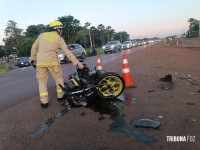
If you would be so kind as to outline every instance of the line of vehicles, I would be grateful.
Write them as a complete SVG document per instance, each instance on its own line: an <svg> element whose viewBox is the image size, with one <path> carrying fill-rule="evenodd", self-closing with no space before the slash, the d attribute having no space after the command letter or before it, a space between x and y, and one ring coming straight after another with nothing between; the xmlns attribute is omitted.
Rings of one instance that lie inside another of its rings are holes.
<svg viewBox="0 0 200 150"><path fill-rule="evenodd" d="M138 46L153 43L158 41L151 40L147 41L141 40L143 41L138 41L134 40L124 41L121 45L121 42L116 40L115 41L111 41L107 42L103 48L105 54L110 53L114 53L118 52L122 50L130 49L130 48ZM79 44L70 44L66 46L68 47L68 48L77 58L81 58L84 60L86 56L86 50ZM17 57L19 58L15 58L14 62L16 67L17 65L19 68L29 66L31 65L28 57ZM69 61L65 54L62 50L59 50L57 54L58 55L58 59L60 63L65 63L69 62ZM96 56L97 52L94 50L96 49L92 49L89 53L91 53L91 56L94 56L94 53Z"/></svg>
<svg viewBox="0 0 200 150"><path fill-rule="evenodd" d="M104 52L105 54L110 53L116 53L118 51L129 49L133 47L139 46L147 44L150 44L158 41L153 40L147 40L149 41L145 40L147 41L143 40L130 40L128 41L124 41L121 45L120 41L109 41L104 47L103 45Z"/></svg>

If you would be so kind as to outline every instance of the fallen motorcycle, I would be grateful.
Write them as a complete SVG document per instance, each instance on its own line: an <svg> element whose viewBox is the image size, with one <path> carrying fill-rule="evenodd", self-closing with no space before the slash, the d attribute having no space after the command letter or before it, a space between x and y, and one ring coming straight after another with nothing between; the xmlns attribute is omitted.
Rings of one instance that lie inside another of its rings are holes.
<svg viewBox="0 0 200 150"><path fill-rule="evenodd" d="M88 103L87 102L89 97L95 94L101 97L101 98L109 100L118 97L124 91L125 85L124 79L118 74L114 72L108 72L97 70L96 71L96 67L92 70L90 70L87 64L84 60L78 60L84 65L84 69L79 69L77 66L76 71L69 76L69 81L68 81L63 88L61 85L59 85L65 93L66 100L65 105L71 104L73 106L83 106Z"/></svg>

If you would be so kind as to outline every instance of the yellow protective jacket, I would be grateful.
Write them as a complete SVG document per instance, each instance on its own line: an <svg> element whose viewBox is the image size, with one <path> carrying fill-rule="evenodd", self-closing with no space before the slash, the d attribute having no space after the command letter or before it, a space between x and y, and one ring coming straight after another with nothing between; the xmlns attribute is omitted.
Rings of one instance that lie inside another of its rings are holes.
<svg viewBox="0 0 200 150"><path fill-rule="evenodd" d="M30 60L33 60L37 62L36 65L39 67L43 67L54 66L59 64L59 62L57 54L58 50L63 50L65 54L71 62L75 65L77 65L79 61L77 59L68 49L66 44L63 38L59 35L58 35L56 31L51 31L53 32L49 32L41 33L32 46Z"/></svg>

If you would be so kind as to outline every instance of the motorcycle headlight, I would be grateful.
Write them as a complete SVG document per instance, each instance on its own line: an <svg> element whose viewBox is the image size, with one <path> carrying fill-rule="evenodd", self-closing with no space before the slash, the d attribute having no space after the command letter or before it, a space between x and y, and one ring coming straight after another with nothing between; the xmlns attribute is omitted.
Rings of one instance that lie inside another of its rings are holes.
<svg viewBox="0 0 200 150"><path fill-rule="evenodd" d="M114 45L112 45L111 48L114 48Z"/></svg>
<svg viewBox="0 0 200 150"><path fill-rule="evenodd" d="M105 49L105 46L103 46L103 49Z"/></svg>

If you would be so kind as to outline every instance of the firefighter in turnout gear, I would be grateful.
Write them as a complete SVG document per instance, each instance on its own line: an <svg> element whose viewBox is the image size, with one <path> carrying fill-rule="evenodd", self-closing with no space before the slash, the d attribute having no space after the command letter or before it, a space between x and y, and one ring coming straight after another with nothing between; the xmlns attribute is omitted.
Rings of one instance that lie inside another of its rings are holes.
<svg viewBox="0 0 200 150"><path fill-rule="evenodd" d="M68 58L73 64L73 65L77 65L81 70L85 67L79 61L68 49L66 44L64 40L60 35L61 35L63 26L61 22L59 21L54 21L49 24L49 26L51 30L50 32L41 33L32 46L30 60L32 64L36 64L37 70L36 77L38 81L39 85L39 92L41 104L41 107L46 108L48 107L49 100L48 95L47 85L48 75L50 71L50 73L54 79L56 84L58 101L64 100L64 93L59 85L60 83L63 87L64 86L63 75L62 71L61 66L58 59L57 53L60 49L64 51L65 54Z"/></svg>

